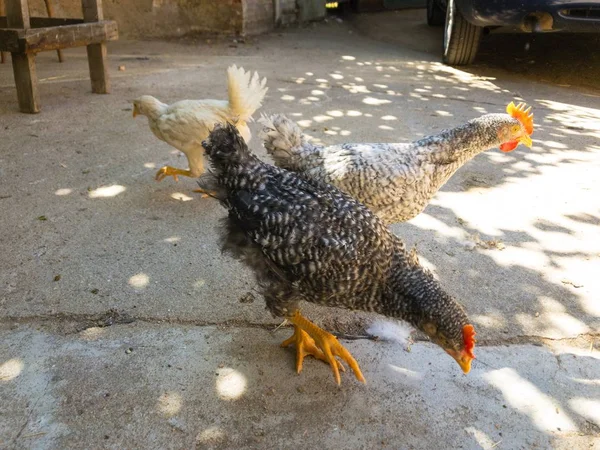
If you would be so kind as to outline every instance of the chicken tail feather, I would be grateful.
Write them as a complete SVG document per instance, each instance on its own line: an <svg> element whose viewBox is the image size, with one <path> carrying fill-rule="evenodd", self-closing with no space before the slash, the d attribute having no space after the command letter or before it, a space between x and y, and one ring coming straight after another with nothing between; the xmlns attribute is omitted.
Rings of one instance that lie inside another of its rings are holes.
<svg viewBox="0 0 600 450"><path fill-rule="evenodd" d="M268 116L263 114L258 121L263 126L259 133L260 137L263 141L264 147L274 160L275 164L280 167L290 169L290 158L296 153L301 150L303 146L304 136L301 129L295 122L280 114L276 114Z"/></svg>
<svg viewBox="0 0 600 450"><path fill-rule="evenodd" d="M268 89L266 86L266 78L260 79L258 73L245 72L242 67L238 68L235 64L227 69L228 85L229 105L232 115L236 117L241 121L250 121L253 113L260 107Z"/></svg>

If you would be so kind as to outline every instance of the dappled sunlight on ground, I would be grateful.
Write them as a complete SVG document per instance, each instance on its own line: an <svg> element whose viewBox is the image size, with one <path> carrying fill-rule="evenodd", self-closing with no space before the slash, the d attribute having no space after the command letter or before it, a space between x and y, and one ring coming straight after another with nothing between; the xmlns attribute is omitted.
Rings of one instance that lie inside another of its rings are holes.
<svg viewBox="0 0 600 450"><path fill-rule="evenodd" d="M149 277L147 274L143 273L139 273L130 277L128 282L130 286L134 287L136 289L142 289L146 287L148 285L149 281Z"/></svg>
<svg viewBox="0 0 600 450"><path fill-rule="evenodd" d="M107 198L114 197L122 193L126 190L125 186L115 184L115 185L100 187L89 191L89 198Z"/></svg>
<svg viewBox="0 0 600 450"><path fill-rule="evenodd" d="M216 389L220 398L224 400L237 400L245 393L247 385L247 379L241 372L229 367L225 367L217 370Z"/></svg>
<svg viewBox="0 0 600 450"><path fill-rule="evenodd" d="M18 358L14 358L7 361L0 363L0 382L5 382L13 380L19 376L23 370L24 364L22 360Z"/></svg>
<svg viewBox="0 0 600 450"><path fill-rule="evenodd" d="M496 447L501 441L494 442L489 435L478 429L474 427L466 427L465 430L468 434L472 435L475 440L482 448L487 449L491 449Z"/></svg>
<svg viewBox="0 0 600 450"><path fill-rule="evenodd" d="M216 426L212 426L204 430L199 433L196 438L196 443L199 445L208 446L212 446L216 445L223 444L227 437L225 431L220 427Z"/></svg>
<svg viewBox="0 0 600 450"><path fill-rule="evenodd" d="M552 399L539 390L536 386L520 376L518 372L513 369L508 369L503 369L492 371L484 375L484 378L501 391L509 406L529 418L536 427L541 430L550 432L559 431L579 431L569 416L564 413L560 414L558 406Z"/></svg>
<svg viewBox="0 0 600 450"><path fill-rule="evenodd" d="M494 276L503 281L504 289L498 290L498 302L508 299L529 299L520 305L521 311L515 313L513 319L494 310L494 305L486 302L486 308L474 308L485 313L475 313L473 317L477 323L498 330L517 327L530 335L540 334L553 337L572 336L591 332L599 326L600 311L592 293L597 289L598 257L600 250L596 242L583 239L585 228L579 227L576 234L566 221L558 221L565 228L549 227L539 227L538 222L504 223L503 211L511 210L509 205L502 207L500 197L481 205L474 205L472 211L458 206L460 220L448 221L451 216L437 215L438 219L434 219L427 211L411 221L408 225L436 232L438 241L447 249L448 263L455 260L456 252L472 253L475 260L466 267L461 266L461 274L467 274L475 280ZM439 270L444 262L434 258L432 265ZM522 214L511 216L525 218L529 212L524 210ZM449 206L443 195L437 204L444 203ZM487 204L494 205L492 210L485 209ZM497 229L493 226L498 223L503 225ZM496 208L499 213L497 218L495 212Z"/></svg>
<svg viewBox="0 0 600 450"><path fill-rule="evenodd" d="M572 104L559 102L551 100L539 99L539 103L552 111L544 117L548 121L557 122L565 127L564 133L569 134L577 133L578 134L584 134L596 138L600 138L600 108L592 108L579 106ZM559 142L558 148L567 148L561 146Z"/></svg>
<svg viewBox="0 0 600 450"><path fill-rule="evenodd" d="M160 412L166 417L170 417L174 416L180 412L183 403L183 399L180 393L176 392L167 392L160 395L157 401L157 407Z"/></svg>
<svg viewBox="0 0 600 450"><path fill-rule="evenodd" d="M203 288L206 284L206 280L202 279L199 279L192 284L193 289L195 290L199 290Z"/></svg>
<svg viewBox="0 0 600 450"><path fill-rule="evenodd" d="M80 337L86 340L93 341L102 338L106 333L106 328L100 327L90 327L81 331L79 334Z"/></svg>
<svg viewBox="0 0 600 450"><path fill-rule="evenodd" d="M184 202L187 202L193 200L193 197L190 197L190 196L180 192L175 192L171 194L171 198Z"/></svg>
<svg viewBox="0 0 600 450"><path fill-rule="evenodd" d="M419 380L423 379L423 374L415 371L393 365L390 365L390 368L396 373L400 375L404 376L408 379Z"/></svg>
<svg viewBox="0 0 600 450"><path fill-rule="evenodd" d="M587 398L577 397L569 400L569 407L582 416L596 424L596 426L600 427L600 398L593 399Z"/></svg>

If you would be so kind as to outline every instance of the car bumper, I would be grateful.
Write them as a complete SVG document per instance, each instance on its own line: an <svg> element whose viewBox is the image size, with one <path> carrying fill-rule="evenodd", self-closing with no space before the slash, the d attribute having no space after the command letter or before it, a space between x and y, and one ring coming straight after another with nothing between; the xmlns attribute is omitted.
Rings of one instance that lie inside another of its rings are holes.
<svg viewBox="0 0 600 450"><path fill-rule="evenodd" d="M456 0L458 8L462 14L467 20L475 25L488 27L501 26L517 27L524 31L541 32L559 31L572 32L600 32L600 1L574 1L564 0L560 1L538 0L500 0L492 2L488 0Z"/></svg>

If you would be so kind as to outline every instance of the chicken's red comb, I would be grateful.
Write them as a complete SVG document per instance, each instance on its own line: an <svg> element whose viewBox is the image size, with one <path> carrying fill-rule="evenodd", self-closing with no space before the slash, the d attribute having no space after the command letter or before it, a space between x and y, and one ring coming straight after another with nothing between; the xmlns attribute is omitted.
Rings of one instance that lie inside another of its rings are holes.
<svg viewBox="0 0 600 450"><path fill-rule="evenodd" d="M533 113L531 113L531 106L527 107L527 104L521 102L517 106L511 101L507 106L506 111L509 115L516 119L520 121L524 127L528 135L532 134L534 130L533 117Z"/></svg>
<svg viewBox="0 0 600 450"><path fill-rule="evenodd" d="M474 328L472 324L468 324L463 327L463 332L464 350L472 359L476 358L473 352L476 342L475 337L476 333Z"/></svg>

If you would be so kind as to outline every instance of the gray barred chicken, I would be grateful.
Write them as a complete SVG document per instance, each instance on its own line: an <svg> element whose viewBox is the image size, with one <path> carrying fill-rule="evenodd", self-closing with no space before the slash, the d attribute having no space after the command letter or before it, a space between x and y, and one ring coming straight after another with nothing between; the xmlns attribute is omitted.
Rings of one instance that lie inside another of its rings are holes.
<svg viewBox="0 0 600 450"><path fill-rule="evenodd" d="M297 124L282 115L264 116L259 120L263 125L261 135L266 149L273 158L277 166L306 175L312 178L333 184L363 203L388 224L406 221L421 213L434 195L461 166L481 152L496 147L505 152L513 151L520 143L532 147L533 116L523 103L516 106L512 102L507 107L507 114L486 114L463 125L411 143L371 143L334 145L326 147L315 145L308 142Z"/></svg>
<svg viewBox="0 0 600 450"><path fill-rule="evenodd" d="M360 203L333 186L262 162L250 152L244 140L233 125L217 125L203 145L212 166L212 172L201 178L199 184L214 195L228 211L222 247L243 260L256 272L269 311L274 315L287 318L294 326L294 333L281 346L296 345L296 371L301 372L304 356L311 355L330 364L336 381L340 385L340 372L344 367L337 356L351 367L357 379L364 382L364 378L356 361L334 336L318 327L300 314L300 301L306 301L325 306L376 312L389 317L405 320L426 334L456 360L465 373L469 372L473 355L475 332L462 306L443 290L432 274L420 265L415 251L408 253L402 241L388 230L384 223Z"/></svg>

